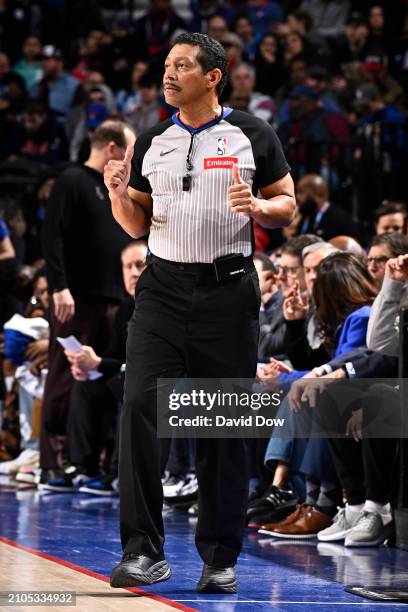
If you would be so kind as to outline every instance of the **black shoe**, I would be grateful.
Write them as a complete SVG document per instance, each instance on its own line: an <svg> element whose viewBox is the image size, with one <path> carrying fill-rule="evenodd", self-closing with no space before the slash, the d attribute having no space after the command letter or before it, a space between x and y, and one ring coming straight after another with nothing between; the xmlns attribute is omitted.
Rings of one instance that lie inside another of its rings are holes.
<svg viewBox="0 0 408 612"><path fill-rule="evenodd" d="M38 489L42 491L67 493L68 492L78 492L80 487L97 479L98 475L89 476L80 469L82 468L75 468L70 471L64 473L56 478L52 479L49 478L47 482L40 482L38 485Z"/></svg>
<svg viewBox="0 0 408 612"><path fill-rule="evenodd" d="M263 496L253 501L247 509L247 522L249 525L254 524L265 524L265 520L270 523L279 521L285 518L294 510L298 502L297 498L292 491L287 490L271 485L266 491Z"/></svg>
<svg viewBox="0 0 408 612"><path fill-rule="evenodd" d="M248 500L247 506L248 508L258 504L259 499L261 499L265 493L266 490L264 486L259 485L258 484L249 497Z"/></svg>
<svg viewBox="0 0 408 612"><path fill-rule="evenodd" d="M231 566L232 567L219 568L207 565L204 565L202 574L197 586L197 593L216 594L232 594L237 592L236 572L235 567Z"/></svg>
<svg viewBox="0 0 408 612"><path fill-rule="evenodd" d="M151 559L145 555L133 553L125 553L121 562L113 569L110 582L111 587L119 588L134 587L153 584L162 581L168 580L171 576L171 569L166 560L156 561Z"/></svg>

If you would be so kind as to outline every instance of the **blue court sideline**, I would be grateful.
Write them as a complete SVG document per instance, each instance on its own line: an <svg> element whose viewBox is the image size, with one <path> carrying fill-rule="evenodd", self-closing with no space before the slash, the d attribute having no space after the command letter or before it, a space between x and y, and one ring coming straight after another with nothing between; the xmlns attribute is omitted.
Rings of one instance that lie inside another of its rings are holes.
<svg viewBox="0 0 408 612"><path fill-rule="evenodd" d="M195 593L195 586L201 570L201 563L194 546L194 525L188 515L172 512L165 513L167 557L173 568L173 576L170 581L144 589L203 612L217 612L278 611L303 612L307 610L326 612L353 610L371 611L408 610L406 605L371 602L344 592L344 585L399 587L408 585L408 552L390 548L349 550L340 545L311 542L295 543L270 539L248 531L238 568L240 592L237 596L203 596ZM118 533L118 500L95 498L83 495L59 494L41 495L35 490L9 491L0 488L0 535L16 542L105 575L109 575L111 568L121 557Z"/></svg>

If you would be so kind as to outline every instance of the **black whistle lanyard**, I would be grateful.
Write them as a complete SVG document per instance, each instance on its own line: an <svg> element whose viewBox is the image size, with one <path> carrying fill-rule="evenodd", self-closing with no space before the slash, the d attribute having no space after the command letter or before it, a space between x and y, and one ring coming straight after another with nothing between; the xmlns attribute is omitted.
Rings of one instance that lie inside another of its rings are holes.
<svg viewBox="0 0 408 612"><path fill-rule="evenodd" d="M223 118L224 114L224 109L225 108L221 107L221 114L217 117L209 124L204 125L203 127L193 131L186 126L185 127L190 134L190 143L186 159L186 172L182 180L182 186L183 190L188 192L191 188L192 184L192 173L191 175L193 169L192 158L194 139L197 133L198 133L202 130L207 129L214 126L220 122ZM179 118L180 124L181 122Z"/></svg>
<svg viewBox="0 0 408 612"><path fill-rule="evenodd" d="M192 177L191 173L193 169L193 165L191 159L192 152L194 140L196 132L190 132L190 143L186 159L186 173L183 177L183 191L189 191L191 187L192 181Z"/></svg>

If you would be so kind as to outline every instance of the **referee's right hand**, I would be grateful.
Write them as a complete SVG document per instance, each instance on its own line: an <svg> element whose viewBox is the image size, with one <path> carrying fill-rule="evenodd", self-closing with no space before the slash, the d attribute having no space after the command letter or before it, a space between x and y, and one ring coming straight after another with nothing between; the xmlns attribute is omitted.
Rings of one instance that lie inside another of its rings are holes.
<svg viewBox="0 0 408 612"><path fill-rule="evenodd" d="M126 152L123 160L110 160L104 168L104 181L106 186L110 193L114 194L115 196L120 197L126 193L131 171L131 162L134 150L134 146L128 145L126 149Z"/></svg>

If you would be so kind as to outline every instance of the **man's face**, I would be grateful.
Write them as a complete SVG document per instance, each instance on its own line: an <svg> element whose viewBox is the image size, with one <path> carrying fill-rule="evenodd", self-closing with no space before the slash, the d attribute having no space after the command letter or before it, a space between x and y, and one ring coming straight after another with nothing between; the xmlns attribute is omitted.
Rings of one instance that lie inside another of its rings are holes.
<svg viewBox="0 0 408 612"><path fill-rule="evenodd" d="M201 66L197 58L200 51L199 47L185 44L180 44L173 47L166 59L165 64L165 71L163 79L165 100L170 105L178 108L196 101L203 97L209 90L208 85L211 80L210 73L204 74Z"/></svg>
<svg viewBox="0 0 408 612"><path fill-rule="evenodd" d="M317 251L307 255L303 261L303 268L306 288L309 295L311 296L313 291L313 287L315 280L317 276L317 268L319 264L325 257L324 253L321 251Z"/></svg>
<svg viewBox="0 0 408 612"><path fill-rule="evenodd" d="M43 68L44 77L48 78L52 78L58 75L62 68L62 61L58 59L52 58L43 58L42 64Z"/></svg>
<svg viewBox="0 0 408 612"><path fill-rule="evenodd" d="M293 287L297 280L301 291L304 291L305 287L305 280L300 258L296 256L283 252L281 256L277 278L280 287L285 291Z"/></svg>
<svg viewBox="0 0 408 612"><path fill-rule="evenodd" d="M305 178L300 179L296 185L296 200L298 205L301 212L303 212L302 208L312 200L314 201L314 190L312 185L310 181L305 177Z"/></svg>
<svg viewBox="0 0 408 612"><path fill-rule="evenodd" d="M6 54L0 53L0 78L4 77L10 70L10 63L8 58Z"/></svg>
<svg viewBox="0 0 408 612"><path fill-rule="evenodd" d="M231 83L234 91L238 92L242 95L250 96L253 92L255 83L254 77L250 70L243 65L235 70L231 79Z"/></svg>
<svg viewBox="0 0 408 612"><path fill-rule="evenodd" d="M378 245L376 246L372 246L369 251L367 261L367 267L368 271L377 285L380 287L382 284L385 272L385 267L387 260L391 258L392 255L387 245Z"/></svg>
<svg viewBox="0 0 408 612"><path fill-rule="evenodd" d="M382 8L379 6L373 6L370 11L369 22L370 25L372 29L376 30L380 30L384 28L384 16Z"/></svg>
<svg viewBox="0 0 408 612"><path fill-rule="evenodd" d="M46 119L46 115L41 113L23 113L23 123L28 133L34 132L39 129Z"/></svg>
<svg viewBox="0 0 408 612"><path fill-rule="evenodd" d="M148 65L147 63L142 61L139 61L134 64L132 71L131 82L132 80L132 86L135 87L137 86L141 77L146 73L148 69Z"/></svg>
<svg viewBox="0 0 408 612"><path fill-rule="evenodd" d="M316 106L316 102L312 99L305 96L301 96L301 97L289 100L289 113L292 120L295 120L303 118L314 110Z"/></svg>
<svg viewBox="0 0 408 612"><path fill-rule="evenodd" d="M141 87L140 90L141 99L142 103L146 105L150 105L151 104L157 100L159 94L159 90L157 86L156 85L152 85L148 87Z"/></svg>
<svg viewBox="0 0 408 612"><path fill-rule="evenodd" d="M296 61L292 63L290 70L290 77L291 83L295 85L304 83L306 79L307 75L307 68L305 62L301 61Z"/></svg>
<svg viewBox="0 0 408 612"><path fill-rule="evenodd" d="M244 40L251 39L251 38L253 34L253 28L251 23L249 19L243 17L239 19L238 18L236 25L235 30L238 35L239 36Z"/></svg>
<svg viewBox="0 0 408 612"><path fill-rule="evenodd" d="M23 50L23 54L27 59L31 61L40 58L41 56L42 47L40 41L37 37L32 36L27 38L24 43Z"/></svg>
<svg viewBox="0 0 408 612"><path fill-rule="evenodd" d="M135 289L138 281L142 273L146 266L146 258L147 250L146 246L137 244L129 247L122 255L122 267L124 284L127 293L133 297L134 297Z"/></svg>
<svg viewBox="0 0 408 612"><path fill-rule="evenodd" d="M376 227L376 234L379 235L395 232L402 233L404 232L404 217L402 213L394 213L381 216L378 221Z"/></svg>
<svg viewBox="0 0 408 612"><path fill-rule="evenodd" d="M209 20L208 29L208 36L220 42L227 31L228 33L228 26L224 18L220 16L216 16Z"/></svg>
<svg viewBox="0 0 408 612"><path fill-rule="evenodd" d="M92 87L96 87L100 85L104 84L105 80L102 74L103 73L101 73L97 71L92 71L88 76L84 82L84 90L89 91Z"/></svg>

